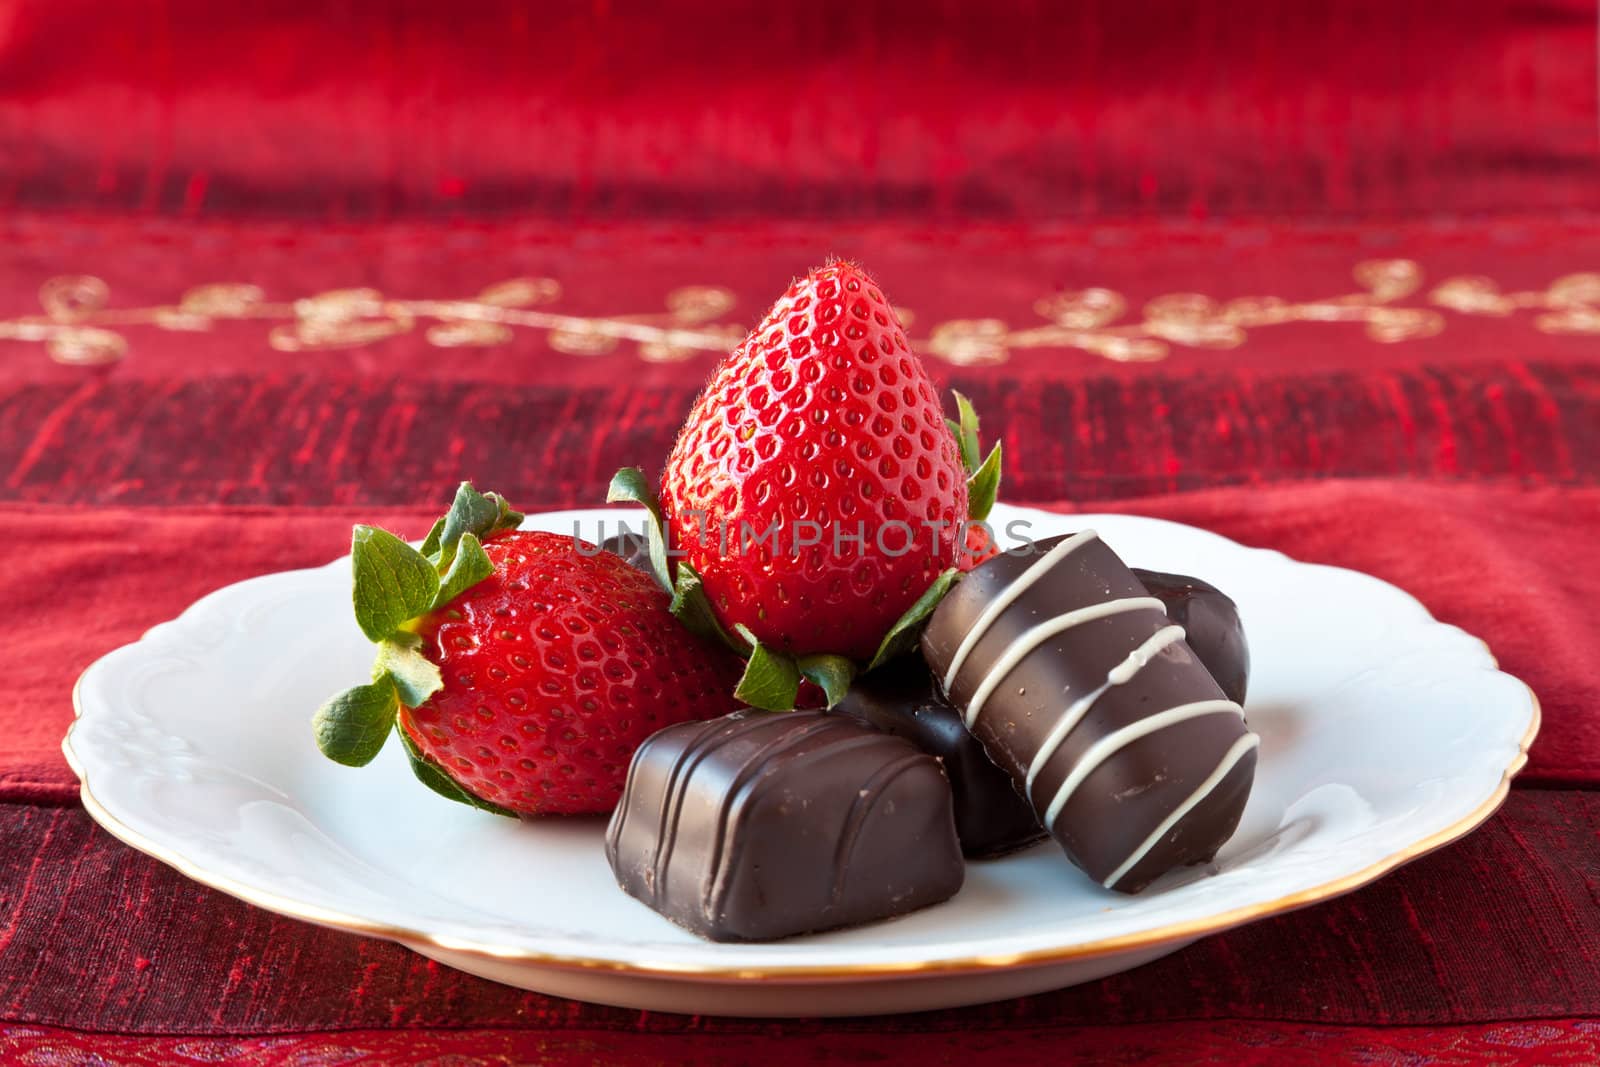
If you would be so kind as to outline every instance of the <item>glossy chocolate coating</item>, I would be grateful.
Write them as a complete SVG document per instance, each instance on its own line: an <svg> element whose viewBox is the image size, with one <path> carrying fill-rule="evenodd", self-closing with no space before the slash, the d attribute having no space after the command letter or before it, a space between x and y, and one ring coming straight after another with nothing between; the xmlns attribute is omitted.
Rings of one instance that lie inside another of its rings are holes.
<svg viewBox="0 0 1600 1067"><path fill-rule="evenodd" d="M1185 629L1187 643L1231 701L1244 705L1246 697L1250 665L1248 646L1235 602L1212 585L1194 577L1134 568L1133 572L1150 594L1163 601L1169 620Z"/></svg>
<svg viewBox="0 0 1600 1067"><path fill-rule="evenodd" d="M1037 815L1068 856L1099 883L1133 893L1174 867L1210 860L1236 828L1253 780L1258 740L1162 608L1115 553L1091 533L1039 542L1031 555L1000 555L970 572L938 606L922 636L923 655L989 755L1029 797Z"/></svg>
<svg viewBox="0 0 1600 1067"><path fill-rule="evenodd" d="M835 711L855 716L885 731L904 737L943 762L952 789L957 830L966 856L989 859L1029 845L1046 836L1030 803L1018 792L1008 774L991 761L957 712L944 698L933 675L919 655L902 657L858 678ZM1134 574L1151 594L1164 602L1169 620L1186 628L1188 644L1231 700L1243 704L1249 671L1248 649L1234 602L1208 583L1192 577L1135 569Z"/></svg>
<svg viewBox="0 0 1600 1067"><path fill-rule="evenodd" d="M950 788L938 761L905 740L829 712L739 712L714 720L673 725L651 736L633 757L623 798L608 828L605 852L622 890L696 934L718 941L770 940L892 917L945 900L960 888L965 873L952 813Z"/></svg>
<svg viewBox="0 0 1600 1067"><path fill-rule="evenodd" d="M988 858L1014 851L1046 836L1030 804L1016 790L1009 775L991 761L976 738L963 724L960 714L945 701L932 674L919 655L903 656L857 678L834 712L854 716L886 732L907 739L942 762L952 790L956 828L964 854L970 857Z"/></svg>

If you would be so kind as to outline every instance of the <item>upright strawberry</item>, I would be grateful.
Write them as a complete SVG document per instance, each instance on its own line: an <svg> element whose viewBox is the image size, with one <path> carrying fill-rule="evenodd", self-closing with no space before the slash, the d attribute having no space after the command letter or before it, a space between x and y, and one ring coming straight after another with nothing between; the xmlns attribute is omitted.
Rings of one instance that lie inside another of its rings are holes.
<svg viewBox="0 0 1600 1067"><path fill-rule="evenodd" d="M676 722L725 714L739 663L728 650L689 633L668 611L669 599L646 574L567 535L516 531L522 518L494 494L479 494L464 482L448 515L436 524L420 552L384 530L358 525L353 536L354 605L358 624L379 649L371 682L342 692L316 712L316 742L327 757L352 766L371 762L396 726L418 779L447 797L501 814L604 813L616 805L633 751L652 732Z"/></svg>
<svg viewBox="0 0 1600 1067"><path fill-rule="evenodd" d="M801 677L820 685L831 701L841 695L856 664L873 663L905 643L905 634L942 595L967 549L967 520L985 516L998 482L999 449L969 472L963 454L976 448L976 419L963 399L961 423L947 423L933 385L907 340L898 316L874 281L852 263L832 262L796 282L715 372L680 431L660 484L658 508L637 470L620 472L611 497L646 503L659 517L658 547L670 543L679 559L672 575L663 551L656 572L676 591L675 610L704 627L718 629L750 658L738 696L762 707L791 707Z"/></svg>

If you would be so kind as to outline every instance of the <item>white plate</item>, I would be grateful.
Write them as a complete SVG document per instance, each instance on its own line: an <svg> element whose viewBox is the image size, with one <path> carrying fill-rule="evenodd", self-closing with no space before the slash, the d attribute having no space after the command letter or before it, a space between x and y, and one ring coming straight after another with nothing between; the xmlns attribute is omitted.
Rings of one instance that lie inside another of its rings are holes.
<svg viewBox="0 0 1600 1067"><path fill-rule="evenodd" d="M966 887L951 901L892 922L771 944L709 944L682 931L617 890L602 852L603 819L514 822L443 801L413 780L398 744L361 771L339 767L318 755L308 721L314 707L367 669L372 653L350 618L347 562L265 576L224 588L86 670L76 690L78 717L64 744L89 812L113 834L201 882L285 915L396 941L457 968L525 988L629 1007L718 1014L825 1015L918 1010L995 1000L1094 979L1164 956L1201 936L1348 892L1476 827L1497 808L1538 727L1538 702L1523 683L1499 671L1482 641L1433 620L1414 598L1359 572L1305 564L1176 523L1114 515L1066 516L1000 506L993 521L1029 520L1035 538L1092 527L1132 565L1201 575L1237 599L1253 653L1248 718L1262 738L1257 781L1239 830L1211 870L1178 871L1136 898L1108 893L1080 874L1050 843L1006 859L969 865ZM596 536L598 522L630 513L594 510L533 516L526 526Z"/></svg>

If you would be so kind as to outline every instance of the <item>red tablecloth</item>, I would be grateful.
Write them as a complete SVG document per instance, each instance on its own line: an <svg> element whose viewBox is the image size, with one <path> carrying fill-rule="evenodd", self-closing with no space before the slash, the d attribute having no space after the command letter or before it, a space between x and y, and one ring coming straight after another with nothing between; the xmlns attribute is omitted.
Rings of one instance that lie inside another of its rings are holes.
<svg viewBox="0 0 1600 1067"><path fill-rule="evenodd" d="M56 364L37 340L8 345L9 380L0 398L0 579L13 600L9 684L0 695L0 921L0 1051L75 1048L151 1062L245 1050L264 1063L355 1047L375 1063L449 1052L621 1062L671 1056L799 1062L818 1055L1023 1058L1069 1051L1221 1061L1404 1049L1426 1055L1592 1059L1600 1050L1600 900L1597 707L1600 579L1593 548L1600 510L1600 333L1550 332L1536 307L1487 316L1429 302L1425 286L1402 302L1440 316L1432 336L1379 341L1362 322L1300 321L1252 328L1229 349L1169 341L1162 360L1119 364L1053 337L977 364L928 351L936 376L972 395L1008 448L1007 499L1065 509L1116 508L1204 525L1245 542L1369 571L1416 593L1438 616L1481 635L1541 696L1546 726L1509 804L1479 833L1348 898L1212 939L1152 966L1078 989L921 1018L780 1022L658 1016L564 1002L468 979L393 947L283 921L195 886L97 831L78 807L56 744L69 716L69 683L86 663L223 582L337 556L356 517L418 531L456 479L468 475L538 509L600 501L609 471L626 460L656 465L714 352L658 362L631 337L590 355L548 330L523 328L489 348L443 348L421 325L353 347L286 352L273 346L280 320L201 324L118 309L177 305L177 274L201 262L201 280L252 277L267 301L293 305L295 267L360 280L369 250L408 236L415 254L384 287L424 295L530 269L456 257L453 225L351 228L272 252L276 224L215 226L33 217L12 222L18 232L58 234L37 257L5 257L8 286L71 269L71 252L131 232L185 236L140 246L163 270L127 269L93 321L126 339L126 355L101 369ZM989 241L1008 263L965 297L1007 321L1030 313L1018 293L1078 286L1129 292L1194 255L1192 288L1209 288L1197 264L1270 258L1297 268L1282 279L1216 280L1218 300L1272 284L1289 301L1331 291L1337 259L1376 245L1420 265L1449 257L1452 269L1574 275L1600 262L1593 228L1498 221L1474 226L1317 229L1131 226L1119 231L1146 254L1029 278L1026 265L1072 254L1072 231L955 233L883 226L859 235L861 257L900 272L889 293L913 309L939 307L935 249ZM775 276L807 261L803 232L740 226L704 233L699 248L654 229L612 226L586 246L570 237L543 246L548 276L582 260L596 275L627 260L726 286L736 303L717 322L746 321L762 298L728 263L761 259ZM939 314L920 311L924 337L938 336Z"/></svg>
<svg viewBox="0 0 1600 1067"><path fill-rule="evenodd" d="M193 0L153 8L0 1L0 505L0 583L11 606L0 710L0 1061L24 1063L564 1063L1063 1062L1597 1063L1600 1046L1600 306L1600 100L1594 0L1475 0L1451 8L1351 0L1318 10L1261 2L926 5L914 16L832 0L778 12L719 2L704 23L646 3L366 7L277 1L236 12ZM395 947L285 921L197 886L93 827L59 753L72 680L86 664L224 582L338 556L357 517L416 531L463 476L536 510L599 502L617 465L660 465L682 413L716 359L788 281L832 252L858 258L878 275L937 380L972 395L1009 459L1003 495L1011 503L1156 514L1393 581L1489 645L1542 699L1545 727L1506 806L1477 833L1346 898L1209 939L1158 963L1078 988L981 1007L909 1017L774 1021L657 1015L567 1002L473 980Z"/></svg>

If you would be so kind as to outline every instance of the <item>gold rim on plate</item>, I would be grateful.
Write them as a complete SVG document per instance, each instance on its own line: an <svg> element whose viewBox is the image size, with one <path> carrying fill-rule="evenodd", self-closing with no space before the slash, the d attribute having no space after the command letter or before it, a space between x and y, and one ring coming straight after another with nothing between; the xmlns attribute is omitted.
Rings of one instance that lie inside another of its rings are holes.
<svg viewBox="0 0 1600 1067"><path fill-rule="evenodd" d="M1490 795L1462 819L1349 875L1263 903L1243 906L1208 917L1077 944L1017 952L898 963L818 965L728 966L639 960L621 961L552 953L431 934L421 930L379 923L264 891L230 877L207 870L126 825L94 797L87 774L72 748L72 737L83 714L79 689L91 666L73 687L74 722L61 742L65 758L79 780L83 807L100 826L128 845L163 862L193 880L270 911L326 927L479 958L578 971L601 971L653 978L688 978L730 981L763 980L809 982L842 981L895 976L971 973L1050 965L1190 941L1240 925L1318 903L1362 887L1398 867L1461 838L1487 820L1508 795L1512 778L1523 768L1541 724L1542 710L1538 697L1522 680L1509 675L1527 694L1531 718L1515 753ZM1485 670L1500 673L1497 658L1482 639L1473 637L1489 659ZM1238 548L1246 548L1224 537L1203 531ZM1432 618L1415 598L1398 590ZM1274 550L1248 549L1283 556Z"/></svg>
<svg viewBox="0 0 1600 1067"><path fill-rule="evenodd" d="M210 872L127 826L94 798L86 773L71 747L72 733L83 713L78 694L82 676L72 691L75 719L61 745L68 764L81 781L80 796L87 813L104 829L128 845L163 862L194 881L284 916L352 933L489 959L575 970L598 970L656 978L685 977L722 980L844 980L914 974L978 972L1048 965L1183 942L1330 899L1366 885L1399 866L1461 838L1490 818L1508 794L1511 780L1522 768L1541 725L1542 709L1536 694L1519 679L1530 700L1531 719L1514 756L1491 795L1463 819L1355 873L1264 903L1242 907L1201 919L1074 945L1023 952L922 961L841 966L816 965L745 967L605 960L478 943L370 921L259 890L230 877Z"/></svg>

